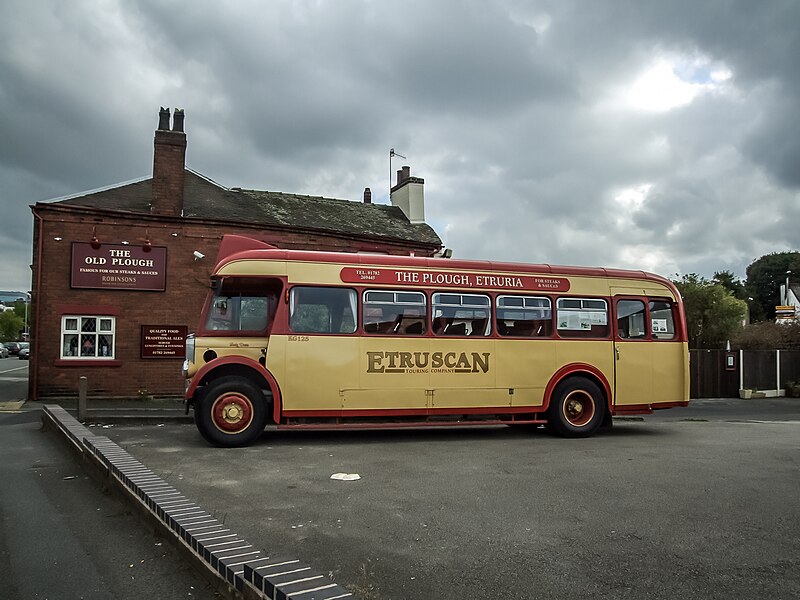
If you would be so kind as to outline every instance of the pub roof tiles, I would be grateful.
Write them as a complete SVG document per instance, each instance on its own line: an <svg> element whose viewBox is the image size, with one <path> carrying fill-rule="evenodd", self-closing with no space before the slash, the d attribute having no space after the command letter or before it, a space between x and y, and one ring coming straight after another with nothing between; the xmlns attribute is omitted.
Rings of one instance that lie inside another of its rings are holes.
<svg viewBox="0 0 800 600"><path fill-rule="evenodd" d="M388 238L440 246L442 241L428 224L412 224L399 207L322 197L279 192L226 188L191 170L185 169L184 217L205 220L224 221L271 227L321 231L341 234ZM148 178L53 201L59 204L89 207L99 209L150 213L152 179Z"/></svg>

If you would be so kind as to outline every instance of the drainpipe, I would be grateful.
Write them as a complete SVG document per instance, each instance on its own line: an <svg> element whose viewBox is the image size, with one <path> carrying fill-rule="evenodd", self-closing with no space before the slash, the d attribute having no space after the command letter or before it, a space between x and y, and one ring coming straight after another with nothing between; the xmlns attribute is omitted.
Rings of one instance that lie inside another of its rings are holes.
<svg viewBox="0 0 800 600"><path fill-rule="evenodd" d="M38 347L40 325L41 303L41 296L40 291L41 287L42 269L43 227L43 218L39 215L34 207L32 211L35 219L38 223L38 234L36 264L36 285L34 290L36 301L35 319L33 330L33 339L36 341ZM37 397L38 370L40 353L39 348L37 347L29 359L29 387L28 392L29 400L36 401Z"/></svg>

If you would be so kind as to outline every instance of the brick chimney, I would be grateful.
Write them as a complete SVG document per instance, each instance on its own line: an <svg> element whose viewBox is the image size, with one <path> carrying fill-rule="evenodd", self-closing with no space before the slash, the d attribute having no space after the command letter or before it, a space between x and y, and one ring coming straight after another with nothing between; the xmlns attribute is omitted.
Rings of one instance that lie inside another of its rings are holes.
<svg viewBox="0 0 800 600"><path fill-rule="evenodd" d="M368 186L364 191L363 196L363 203L368 204L372 203L372 195L371 190Z"/></svg>
<svg viewBox="0 0 800 600"><path fill-rule="evenodd" d="M403 166L397 173L397 184L391 188L391 202L393 206L399 206L411 223L417 224L425 222L424 211L424 179L410 176L410 166Z"/></svg>
<svg viewBox="0 0 800 600"><path fill-rule="evenodd" d="M174 112L173 125L170 131L170 110L162 107L159 114L159 125L155 133L154 148L151 213L156 214L174 216L182 216L183 204L185 169L185 158L187 141L184 131L184 110L176 108Z"/></svg>

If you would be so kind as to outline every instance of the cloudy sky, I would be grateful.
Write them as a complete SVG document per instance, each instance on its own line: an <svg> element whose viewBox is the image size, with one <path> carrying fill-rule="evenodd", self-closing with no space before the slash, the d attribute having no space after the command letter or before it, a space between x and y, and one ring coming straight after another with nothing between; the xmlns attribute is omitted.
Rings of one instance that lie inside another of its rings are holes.
<svg viewBox="0 0 800 600"><path fill-rule="evenodd" d="M744 278L746 265L765 253L800 248L800 4L796 1L573 0L401 1L358 0L270 1L3 0L0 4L0 203L0 289L29 290L33 203L151 175L153 136L160 106L186 109L187 166L225 185L359 200L365 187L372 188L374 201L388 203L390 147L407 157L393 161L394 170L406 163L425 181L426 218L457 257L639 268L670 276L727 269Z"/></svg>

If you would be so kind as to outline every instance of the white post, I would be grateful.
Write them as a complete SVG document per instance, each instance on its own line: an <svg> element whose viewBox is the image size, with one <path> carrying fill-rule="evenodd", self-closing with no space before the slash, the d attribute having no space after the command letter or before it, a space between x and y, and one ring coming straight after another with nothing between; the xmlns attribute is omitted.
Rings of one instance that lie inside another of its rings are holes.
<svg viewBox="0 0 800 600"><path fill-rule="evenodd" d="M743 349L740 349L739 352L739 390L744 389L744 374L743 353Z"/></svg>
<svg viewBox="0 0 800 600"><path fill-rule="evenodd" d="M781 379L780 356L780 352L779 348L776 352L776 390L778 391L778 395L780 395L781 385Z"/></svg>

